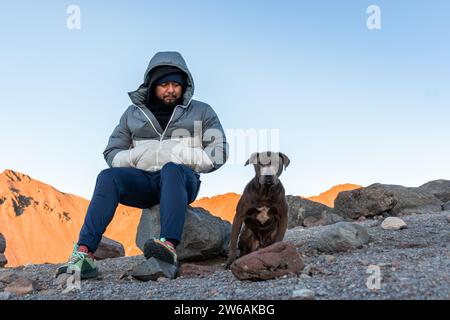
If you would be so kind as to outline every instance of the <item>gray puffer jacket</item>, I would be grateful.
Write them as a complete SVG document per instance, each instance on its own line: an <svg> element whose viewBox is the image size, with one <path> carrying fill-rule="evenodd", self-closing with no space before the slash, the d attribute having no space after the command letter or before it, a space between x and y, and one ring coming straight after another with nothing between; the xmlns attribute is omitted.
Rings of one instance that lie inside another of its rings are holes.
<svg viewBox="0 0 450 320"><path fill-rule="evenodd" d="M194 82L191 74L182 56L177 52L159 52L151 60L144 76L144 83L135 91L129 93L132 103L122 116L118 125L110 136L108 144L103 154L107 163L111 167L134 167L148 171L160 170L165 163L170 162L184 164L199 173L208 173L216 170L228 160L228 147L224 131L218 118L212 107L205 103L192 99L194 92ZM187 76L187 86L183 96L183 105L177 105L164 131L155 117L145 104L148 89L153 85L149 82L155 80L151 73L159 66L170 66L180 68Z"/></svg>

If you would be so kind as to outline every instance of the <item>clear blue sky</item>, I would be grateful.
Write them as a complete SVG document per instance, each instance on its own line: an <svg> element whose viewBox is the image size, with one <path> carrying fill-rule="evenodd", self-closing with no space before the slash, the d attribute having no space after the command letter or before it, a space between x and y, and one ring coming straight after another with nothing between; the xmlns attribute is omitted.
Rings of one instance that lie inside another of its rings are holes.
<svg viewBox="0 0 450 320"><path fill-rule="evenodd" d="M433 179L450 178L450 1L436 1L205 1L201 0L169 1L56 1L3 1L0 7L0 71L1 144L0 171L9 168L26 173L63 191L90 198L99 172L106 167L102 154L110 134L130 102L126 93L141 84L147 63L156 51L175 50L183 54L196 82L195 99L207 102L216 110L225 129L280 129L280 149L291 158L291 165L281 178L288 194L307 196L317 194L336 184L349 182L366 185L377 182L416 186ZM203 184L199 197L234 191L240 193L253 174L253 169L235 162L227 164L217 172L202 176ZM369 31L366 26L367 8L372 3L381 8L381 30ZM81 8L81 30L68 30L66 9L73 3Z"/></svg>

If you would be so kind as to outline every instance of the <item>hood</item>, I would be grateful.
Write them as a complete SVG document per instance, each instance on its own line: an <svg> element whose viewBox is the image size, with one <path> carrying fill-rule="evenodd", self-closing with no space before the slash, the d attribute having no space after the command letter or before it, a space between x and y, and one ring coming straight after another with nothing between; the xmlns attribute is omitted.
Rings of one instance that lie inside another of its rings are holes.
<svg viewBox="0 0 450 320"><path fill-rule="evenodd" d="M190 72L184 59L180 53L172 51L173 52L167 51L169 52L159 52L154 55L149 64L145 73L144 78L144 83L140 85L138 89L134 91L128 93L129 96L133 104L138 105L145 105L148 90L151 86L150 79L155 80L155 77L152 77L153 72L159 67L164 66L174 67L179 69L186 74L187 85L183 97L183 104L186 108L193 96L194 92L194 83L193 78Z"/></svg>

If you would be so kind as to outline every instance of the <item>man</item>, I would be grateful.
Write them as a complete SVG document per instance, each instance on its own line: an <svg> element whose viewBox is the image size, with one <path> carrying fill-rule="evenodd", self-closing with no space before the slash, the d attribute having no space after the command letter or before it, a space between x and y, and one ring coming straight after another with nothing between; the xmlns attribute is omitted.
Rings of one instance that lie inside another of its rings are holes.
<svg viewBox="0 0 450 320"><path fill-rule="evenodd" d="M192 76L182 56L177 52L159 52L151 60L144 77L144 82L136 91L128 93L133 103L122 116L118 125L114 130L104 152L104 157L110 168L102 171L98 176L93 196L77 243L67 264L59 268L58 272L79 272L82 279L98 276L93 254L96 250L103 234L111 221L119 203L129 206L148 209L159 202L161 227L160 238L148 240L144 247L144 254L147 259L152 257L177 265L176 247L180 242L185 219L186 206L193 202L198 194L201 182L199 173L209 173L221 167L227 159L228 147L223 129L215 112L208 104L191 99L194 93L194 84Z"/></svg>

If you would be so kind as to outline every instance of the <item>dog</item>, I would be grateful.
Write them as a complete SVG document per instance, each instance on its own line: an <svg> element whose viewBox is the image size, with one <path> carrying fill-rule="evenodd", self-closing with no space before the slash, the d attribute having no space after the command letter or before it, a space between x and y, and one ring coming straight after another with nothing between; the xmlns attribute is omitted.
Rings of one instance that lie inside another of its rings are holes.
<svg viewBox="0 0 450 320"><path fill-rule="evenodd" d="M289 158L284 154L280 152L275 152L267 151L262 153L254 152L244 165L253 164L255 169L255 177L247 184L241 197L237 205L236 212L232 226L228 258L225 264L225 268L229 268L237 256L236 244L238 241L239 255L241 257L262 248L283 240L287 228L288 220L288 205L285 196L285 190L279 178L283 170L287 168L290 162Z"/></svg>

